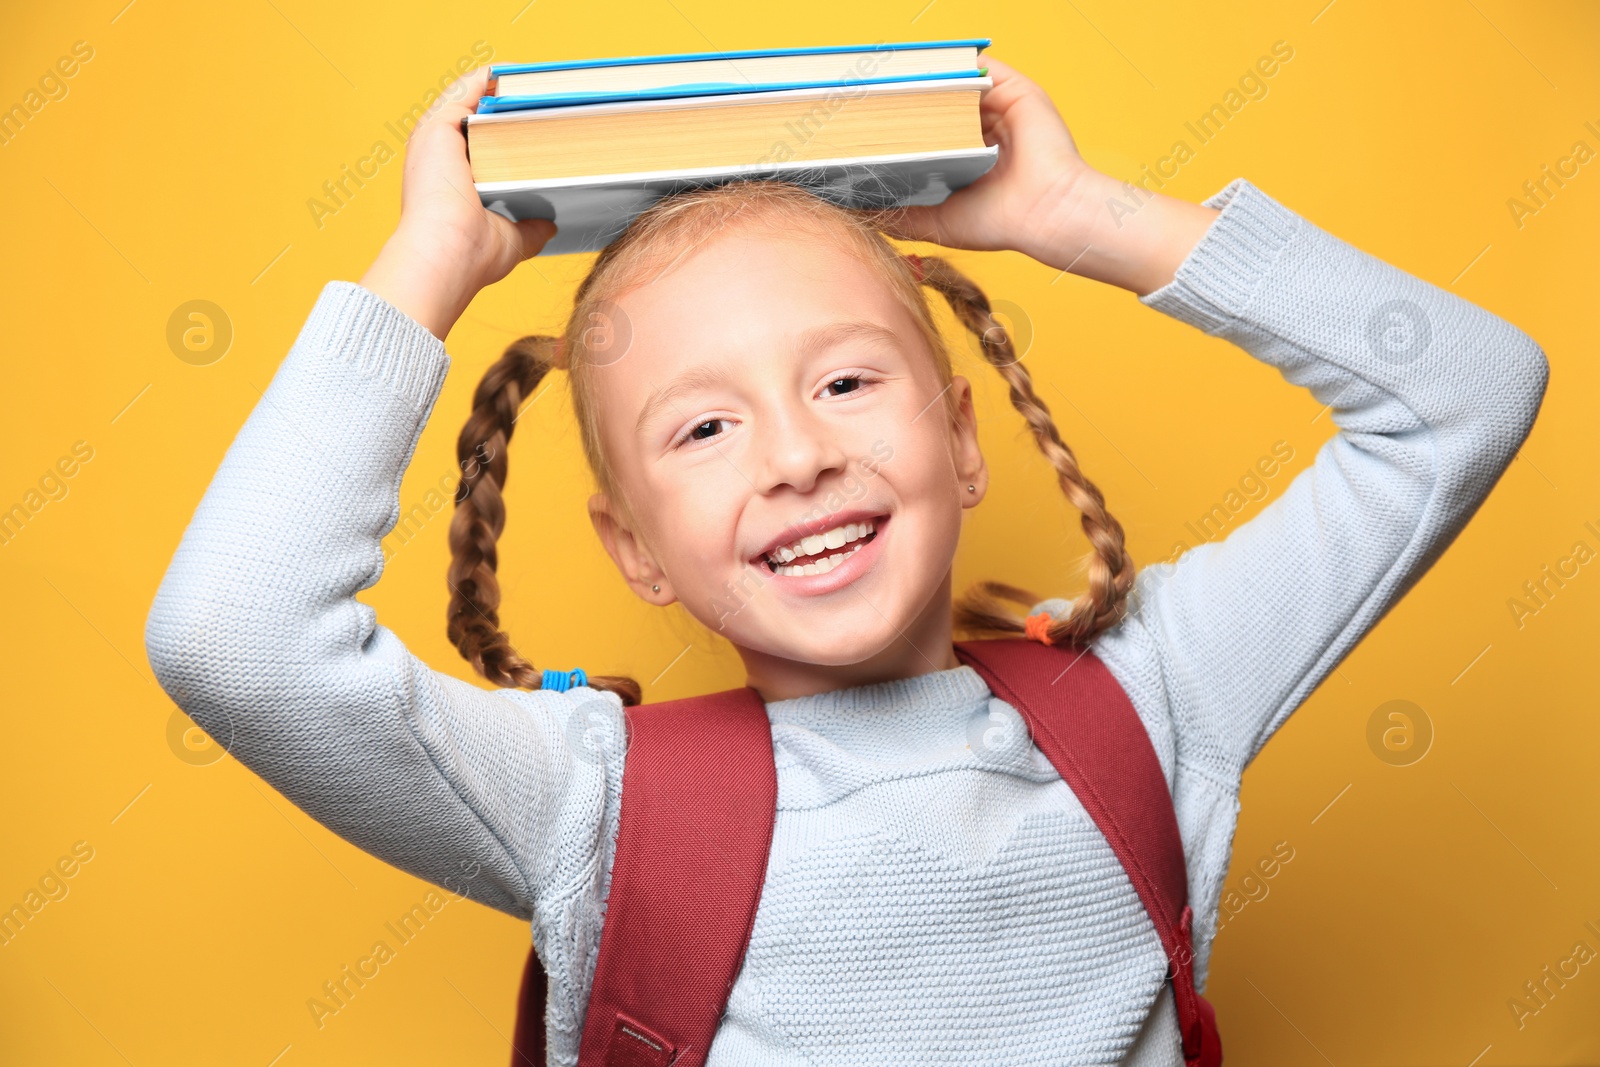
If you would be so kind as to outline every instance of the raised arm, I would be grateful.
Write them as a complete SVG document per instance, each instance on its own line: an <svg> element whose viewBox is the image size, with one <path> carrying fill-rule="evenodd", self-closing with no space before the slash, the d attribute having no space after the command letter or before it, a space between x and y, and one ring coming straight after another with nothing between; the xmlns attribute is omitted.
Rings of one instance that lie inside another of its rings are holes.
<svg viewBox="0 0 1600 1067"><path fill-rule="evenodd" d="M474 294L538 251L554 230L547 222L513 224L483 209L474 191L458 121L482 93L487 67L451 84L408 141L400 225L360 284L328 283L287 358L225 457L182 540L152 607L145 640L156 675L175 701L234 755L326 826L381 858L474 899L527 919L538 908L547 927L574 931L592 919L618 809L623 731L619 698L587 689L559 692L488 691L426 668L354 596L377 581L383 569L381 539L399 519L398 485L450 365L442 340ZM580 914L569 923L555 914L570 906Z"/></svg>
<svg viewBox="0 0 1600 1067"><path fill-rule="evenodd" d="M620 703L611 693L490 691L430 670L355 595L378 581L384 562L381 539L398 521L398 486L450 363L441 342L375 294L351 282L328 283L295 344L228 452L192 519L155 599L145 634L151 665L172 699L236 757L328 828L393 865L525 919L546 890L554 891L593 861L616 810L617 747L574 752L567 727L573 711L617 713L611 724L620 743Z"/></svg>
<svg viewBox="0 0 1600 1067"><path fill-rule="evenodd" d="M1529 336L1490 312L1352 247L1300 217L1240 178L1204 203L1223 210L1168 283L1140 297L1142 303L1236 344L1327 405L1339 431L1276 500L1222 541L1199 544L1173 563L1146 567L1140 574L1126 633L1106 640L1149 640L1158 657L1182 752L1231 777L1241 772L1270 736L1448 547L1496 483L1532 428L1549 374L1543 351Z"/></svg>
<svg viewBox="0 0 1600 1067"><path fill-rule="evenodd" d="M1548 372L1543 352L1527 335L1489 312L1372 257L1315 227L1240 178L1200 205L1116 181L1085 163L1053 103L1039 86L985 52L993 83L981 101L985 138L1002 149L994 170L937 206L906 208L889 219L892 233L970 249L1015 248L1052 267L1129 289L1147 305L1240 346L1328 405L1339 432L1279 498L1225 540L1193 547L1174 565L1146 566L1137 581L1128 619L1101 637L1102 656L1139 691L1153 731L1166 731L1154 707L1170 706L1178 758L1203 763L1218 781L1233 781L1270 735L1448 546L1513 459L1539 411ZM1034 610L1065 611L1067 601L1046 601Z"/></svg>

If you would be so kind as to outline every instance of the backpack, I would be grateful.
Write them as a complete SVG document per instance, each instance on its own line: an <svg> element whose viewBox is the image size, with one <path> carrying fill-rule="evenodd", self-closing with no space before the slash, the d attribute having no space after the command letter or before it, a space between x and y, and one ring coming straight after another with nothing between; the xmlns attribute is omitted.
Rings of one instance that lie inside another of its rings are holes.
<svg viewBox="0 0 1600 1067"><path fill-rule="evenodd" d="M776 777L769 719L755 689L745 688L625 709L628 739L615 859L579 1058L580 1067L701 1067L744 959L761 892L775 817ZM1148 734L1119 683L1089 648L1009 638L954 643L955 654L1023 717L1036 745L1066 781L1110 844L1154 923L1167 954L1186 1067L1220 1067L1221 1049L1213 1009L1195 990L1186 864L1172 799ZM545 1067L546 974L532 950L522 976L512 1067Z"/></svg>

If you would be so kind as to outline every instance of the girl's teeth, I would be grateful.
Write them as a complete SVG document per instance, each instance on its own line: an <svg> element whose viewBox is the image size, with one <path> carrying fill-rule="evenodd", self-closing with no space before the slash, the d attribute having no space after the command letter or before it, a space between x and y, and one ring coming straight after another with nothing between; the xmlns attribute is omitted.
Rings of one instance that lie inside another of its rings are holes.
<svg viewBox="0 0 1600 1067"><path fill-rule="evenodd" d="M875 527L869 522L846 524L821 534L805 537L795 544L778 548L768 555L770 559L780 564L786 564L801 556L817 555L828 549L836 549L863 539L875 531ZM803 573L803 568L794 568L794 573Z"/></svg>
<svg viewBox="0 0 1600 1067"><path fill-rule="evenodd" d="M776 568L776 573L784 576L807 576L824 574L828 573L859 550L861 546L857 544L847 551L830 555L816 562L802 566L780 566Z"/></svg>

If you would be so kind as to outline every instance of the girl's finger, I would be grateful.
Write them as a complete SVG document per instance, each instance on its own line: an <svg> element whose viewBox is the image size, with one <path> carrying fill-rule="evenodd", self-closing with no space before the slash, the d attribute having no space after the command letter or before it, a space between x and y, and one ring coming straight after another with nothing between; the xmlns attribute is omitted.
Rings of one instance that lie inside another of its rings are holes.
<svg viewBox="0 0 1600 1067"><path fill-rule="evenodd" d="M419 120L418 126L431 122L447 122L453 125L458 124L462 118L475 112L480 98L485 94L490 69L488 66L481 66L463 75L449 84Z"/></svg>
<svg viewBox="0 0 1600 1067"><path fill-rule="evenodd" d="M944 244L943 235L934 206L911 206L886 212L873 212L873 220L878 228L896 239L937 243Z"/></svg>
<svg viewBox="0 0 1600 1067"><path fill-rule="evenodd" d="M1025 90L1027 80L1000 61L992 59L986 55L980 57L980 65L988 66L993 85L981 94L979 104L980 123L986 135Z"/></svg>
<svg viewBox="0 0 1600 1067"><path fill-rule="evenodd" d="M987 50L978 55L978 66L988 68L990 77L998 83L1007 79L1016 73L1014 69L995 57Z"/></svg>
<svg viewBox="0 0 1600 1067"><path fill-rule="evenodd" d="M513 225L519 237L521 257L525 259L537 255L554 235L557 228L553 221L541 219L521 220Z"/></svg>

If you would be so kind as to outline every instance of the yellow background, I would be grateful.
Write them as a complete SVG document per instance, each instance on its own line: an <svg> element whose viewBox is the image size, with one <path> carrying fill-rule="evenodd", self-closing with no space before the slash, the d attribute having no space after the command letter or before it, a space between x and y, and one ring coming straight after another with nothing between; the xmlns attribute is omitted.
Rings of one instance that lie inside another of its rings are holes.
<svg viewBox="0 0 1600 1067"><path fill-rule="evenodd" d="M319 228L305 202L377 142L479 40L502 62L672 51L990 36L993 53L1047 86L1091 164L1133 178L1281 39L1295 56L1165 190L1198 201L1241 174L1326 231L1507 318L1542 344L1553 367L1548 400L1525 448L1459 541L1293 718L1246 775L1231 887L1283 841L1295 855L1219 936L1210 988L1231 1064L1571 1064L1600 1062L1600 962L1590 963L1519 1029L1506 1002L1600 927L1594 637L1600 632L1600 569L1591 563L1519 630L1506 602L1600 523L1595 430L1600 162L1592 162L1519 228L1506 202L1600 124L1600 12L1591 4L1462 0L1126 5L1103 1L764 4L646 0L615 10L570 0L435 4L111 1L74 5L8 5L0 35L0 107L17 101L80 39L95 55L0 153L6 388L0 392L0 509L20 501L78 440L95 455L0 553L7 690L0 907L9 908L81 840L94 855L0 954L0 1059L7 1063L308 1065L395 1062L504 1064L527 933L521 923L471 903L450 904L320 1030L305 1004L429 889L333 837L231 759L191 766L168 739L174 707L153 681L141 638L152 594L209 479L329 279L359 279L398 217L398 158ZM1276 496L1334 429L1309 396L1233 347L1142 307L1126 292L1052 271L1017 254L953 254L956 262L1032 321L1031 369L1144 564L1157 559L1279 439L1296 450ZM658 700L740 684L737 660L679 613L651 611L627 592L598 547L583 511L588 482L560 381L516 435L503 556L509 629L541 664L633 673ZM970 522L956 565L959 586L985 576L1070 595L1083 538L995 380L970 360L996 487ZM559 324L590 256L528 265L478 298L447 342L456 364L401 493L407 508L452 469L454 440L478 375L513 337ZM396 553L368 602L430 664L469 677L444 637L445 515ZM1396 698L1419 704L1435 729L1431 751L1411 767L1383 763L1365 740L1369 714ZM207 367L180 362L165 341L172 310L195 298L220 304L235 330L230 351Z"/></svg>

